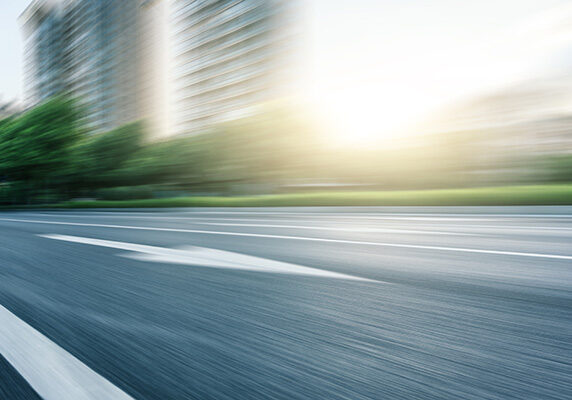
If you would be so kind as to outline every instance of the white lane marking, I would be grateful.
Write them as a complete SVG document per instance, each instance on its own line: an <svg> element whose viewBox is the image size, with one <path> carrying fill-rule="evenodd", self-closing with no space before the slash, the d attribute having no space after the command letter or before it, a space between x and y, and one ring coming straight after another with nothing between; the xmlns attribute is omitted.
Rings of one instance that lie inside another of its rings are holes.
<svg viewBox="0 0 572 400"><path fill-rule="evenodd" d="M353 220L392 220L431 221L494 221L499 219L473 218L453 218L417 217L391 216L382 216L362 214L355 215L351 214L311 214L301 213L297 214L293 213L271 213L267 214L259 213L251 213L254 215L284 215L303 216L307 218L323 217L330 218L334 217L338 219ZM83 217L94 218L111 217L137 219L181 220L196 220L207 219L212 220L212 217L200 217L199 215L210 213L185 213L185 215L196 214L196 216L182 216L176 217L172 216L152 215L107 214L100 213L86 214L63 214L59 215L51 213L31 213L24 216L85 218ZM246 213L227 213L230 215L244 214L246 216L251 215ZM238 219L244 221L252 221L253 219L249 217L248 219ZM218 218L217 216L216 220L224 220L228 218Z"/></svg>
<svg viewBox="0 0 572 400"><path fill-rule="evenodd" d="M399 213L377 212L337 212L333 211L319 212L300 212L270 211L203 211L196 210L192 211L180 211L180 213L191 214L227 214L250 215L288 215L333 216L341 215L354 216L431 216L446 217L450 216L459 217L504 217L502 218L511 217L537 217L572 218L572 214L499 214L489 213L485 214L457 213Z"/></svg>
<svg viewBox="0 0 572 400"><path fill-rule="evenodd" d="M436 227L450 229L483 228L506 229L518 229L541 230L572 230L572 227L558 227L536 226L525 226L519 225L515 226L509 225L475 225L471 224L453 225L445 225L441 224L437 225L430 224L422 225L422 226L431 227ZM169 217L166 219L181 220L185 220L198 221L202 220L214 223L209 221L224 221L247 222L284 223L284 222L293 223L308 223L308 220L296 219L264 219L250 218L246 219L242 218L218 218L214 219L210 218L187 218ZM417 231L405 230L395 227L395 232L415 232ZM434 232L436 231L420 230L418 232ZM137 218L150 219L156 219L149 217L139 217ZM452 234L457 234L457 232L445 232ZM463 235L474 235L468 232ZM195 222L198 224L204 224L204 222ZM378 229L376 228L365 228L368 229ZM335 223L339 223L339 221L334 221ZM394 228L386 228L390 230ZM477 236L481 234L473 234ZM343 223L348 223L344 221ZM495 232L490 232L494 234Z"/></svg>
<svg viewBox="0 0 572 400"><path fill-rule="evenodd" d="M225 221L248 222L282 223L286 222L291 223L308 223L308 220L297 219L247 218L218 218L214 219L206 217L173 217L163 216L155 214L147 216L135 215L117 215L113 214L103 215L75 214L43 214L39 213L29 214L27 212L26 216L54 217L81 218L87 217L92 218L113 217L131 219L158 220L189 221L202 225L215 224L214 222L199 222L202 221ZM525 226L519 225L483 225L463 224L461 225L437 225L440 227L451 229L488 228L508 230L516 229L533 230L572 230L572 227ZM423 230L406 230L397 228L395 229L390 228L378 230L378 228L342 228L320 227L309 227L305 229L321 229L371 232L372 231L382 232L411 233L428 233L457 235L470 236L482 236L481 234L473 233L444 232ZM435 225L424 225L428 227L432 227ZM489 220L479 219L480 222ZM295 226L299 229L305 227ZM291 226L282 226L286 228ZM218 225L224 226L222 223ZM452 221L448 218L447 221ZM270 224L269 227L274 227Z"/></svg>
<svg viewBox="0 0 572 400"><path fill-rule="evenodd" d="M262 234L232 232L212 231L189 229L146 227L118 225L96 224L31 220L0 218L0 221L55 225L80 226L120 229L169 232L190 233L231 236L269 238L308 241L331 243L349 244L375 246L402 248L409 248L429 250L448 251L488 254L557 259L572 259L572 255L560 255L541 253L513 252L509 251L490 250L452 247L434 246L406 244L360 241L350 240L307 237L280 235Z"/></svg>
<svg viewBox="0 0 572 400"><path fill-rule="evenodd" d="M444 220L477 220L482 221L486 218L492 218L495 220L502 218L572 218L572 214L493 214L489 213L485 214L455 213L393 213L357 212L353 213L349 212L295 212L273 211L203 211L195 210L193 211L180 211L164 212L167 214L199 215L203 214L208 215L278 215L312 217L322 217L361 218L388 219L404 219L417 220L417 216L421 220L427 219ZM145 218L158 215L157 213L139 212L118 212L86 211L85 213L75 214L77 216L89 216L89 214L127 217L137 214ZM44 215L61 216L70 214L60 214L56 212L50 213L28 213L25 215Z"/></svg>
<svg viewBox="0 0 572 400"><path fill-rule="evenodd" d="M308 220L277 219L233 218L226 218L194 217L174 217L154 215L150 216L129 215L116 215L115 217L127 219L171 220L176 221L190 221L200 224L207 224L206 222L194 222L196 221L231 221L254 222L268 222L308 223ZM82 218L86 217L91 218L113 217L115 215L84 215L64 214L60 215L50 214L24 214L28 217L55 217ZM341 228L315 227L279 225L274 226L270 225L235 225L238 226L247 226L274 227L318 229L344 230L353 231L358 231L358 228ZM450 234L459 235L459 233L444 232L416 230L390 229L387 232L420 233ZM378 229L376 228L366 228L369 233L373 229ZM384 229L378 232L387 231ZM318 221L321 222L329 222L327 221ZM232 224L227 225L232 227Z"/></svg>
<svg viewBox="0 0 572 400"><path fill-rule="evenodd" d="M0 353L22 376L44 400L98 400L102 399L117 400L132 400L131 396L120 390L69 353L20 319L0 304Z"/></svg>
<svg viewBox="0 0 572 400"><path fill-rule="evenodd" d="M194 223L200 225L223 226L254 227L282 228L289 229L327 230L328 231L333 231L373 233L405 233L424 234L443 235L466 236L476 236L476 235L467 233L445 232L441 231L419 230L396 229L384 228L345 228L333 227L313 226L291 225L269 224L232 223L206 222L196 222Z"/></svg>
<svg viewBox="0 0 572 400"><path fill-rule="evenodd" d="M282 262L243 254L201 247L192 247L181 249L174 249L138 244L55 234L45 234L39 236L50 239L98 246L131 251L135 253L122 256L145 261L162 262L207 267L246 270L271 273L303 275L342 279L366 281L373 281L368 279L340 273Z"/></svg>
<svg viewBox="0 0 572 400"><path fill-rule="evenodd" d="M442 225L441 227L452 229L467 228L480 228L508 230L518 229L529 230L572 230L572 227L558 227L536 226L530 226L514 225L516 226L508 225L469 225L463 224L465 225Z"/></svg>
<svg viewBox="0 0 572 400"><path fill-rule="evenodd" d="M415 233L428 233L448 235L479 236L481 234L473 233L464 233L447 231L417 230L412 230L396 228L343 228L321 227L307 227L307 229L324 229L339 230L371 232L376 232ZM461 225L424 225L422 226L432 227L436 226L448 229L482 228L507 229L520 229L543 230L572 230L572 227L555 227L533 226L490 225L470 225L465 224ZM210 221L235 221L239 222L243 221L254 222L279 223L283 222L296 223L308 223L308 220L296 220L260 219L220 218L208 219ZM215 222L195 222L196 224L211 225L231 226L234 224L227 224ZM206 218L183 218L195 221L199 220L208 220ZM260 225L265 226L274 227L274 225ZM285 226L275 225L277 227L291 227ZM293 226L292 227L304 228L300 226ZM179 219L173 217L167 219ZM243 225L248 227L248 224ZM237 224L239 227L241 224ZM494 234L495 232L490 232Z"/></svg>

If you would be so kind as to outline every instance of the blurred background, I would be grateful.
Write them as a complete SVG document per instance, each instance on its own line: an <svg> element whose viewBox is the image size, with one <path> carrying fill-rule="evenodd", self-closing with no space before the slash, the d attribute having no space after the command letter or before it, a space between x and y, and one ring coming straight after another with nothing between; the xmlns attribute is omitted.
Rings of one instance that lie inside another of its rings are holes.
<svg viewBox="0 0 572 400"><path fill-rule="evenodd" d="M0 71L0 203L4 204L42 204L85 199L114 200L157 199L194 196L233 196L299 193L371 193L398 190L529 187L549 194L555 184L572 184L572 6L568 1L484 0L479 2L364 0L89 0L2 0L0 28L3 59ZM548 203L568 202L557 195L541 200Z"/></svg>

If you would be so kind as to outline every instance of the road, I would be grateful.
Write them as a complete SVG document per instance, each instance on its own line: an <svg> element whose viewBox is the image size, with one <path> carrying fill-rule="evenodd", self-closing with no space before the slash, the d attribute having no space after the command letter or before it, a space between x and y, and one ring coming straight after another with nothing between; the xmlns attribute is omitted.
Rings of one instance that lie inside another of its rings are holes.
<svg viewBox="0 0 572 400"><path fill-rule="evenodd" d="M53 211L2 212L0 218L0 399L314 399L572 399L572 207L535 207L381 208L303 208Z"/></svg>

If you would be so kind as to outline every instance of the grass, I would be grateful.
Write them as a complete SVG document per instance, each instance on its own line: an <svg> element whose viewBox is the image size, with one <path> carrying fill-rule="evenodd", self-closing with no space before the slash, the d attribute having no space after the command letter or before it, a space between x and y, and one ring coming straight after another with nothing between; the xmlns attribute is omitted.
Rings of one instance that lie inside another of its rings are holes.
<svg viewBox="0 0 572 400"><path fill-rule="evenodd" d="M158 208L181 207L270 207L293 206L470 206L493 205L572 205L572 183L562 185L539 185L428 190L378 191L352 192L326 192L253 196L221 197L190 197L159 199L114 201L94 201L68 202L45 206L47 208Z"/></svg>

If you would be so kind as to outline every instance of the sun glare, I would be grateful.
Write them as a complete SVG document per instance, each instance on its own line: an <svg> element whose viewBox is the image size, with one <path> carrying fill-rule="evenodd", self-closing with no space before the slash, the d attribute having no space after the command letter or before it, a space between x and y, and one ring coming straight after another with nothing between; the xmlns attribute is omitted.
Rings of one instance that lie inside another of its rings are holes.
<svg viewBox="0 0 572 400"><path fill-rule="evenodd" d="M386 145L403 136L408 125L430 105L421 101L421 96L414 97L416 101L411 100L408 90L390 85L370 85L369 87L361 86L323 92L316 103L316 108L321 120L328 131L327 133L333 144L363 147L367 146Z"/></svg>
<svg viewBox="0 0 572 400"><path fill-rule="evenodd" d="M570 35L567 31L545 29L545 25L552 26L571 12L569 6L547 15L536 15L541 23L530 20L531 12L515 13L517 1L497 5L493 16L484 2L473 2L458 10L456 15L443 20L443 10L451 11L445 5L414 8L403 14L400 8L393 9L388 2L373 1L372 6L379 7L379 12L362 11L331 13L327 19L319 19L314 28L308 49L306 87L311 96L313 107L326 128L330 142L340 145L357 146L387 145L407 136L424 133L412 131L411 126L421 126L423 121L455 104L504 88L528 78L530 74L542 67L538 60L550 59L553 51L569 41ZM505 24L504 19L513 18L511 27ZM489 21L485 29L480 22L484 20ZM324 3L324 8L330 10L325 0L317 0Z"/></svg>

